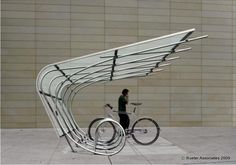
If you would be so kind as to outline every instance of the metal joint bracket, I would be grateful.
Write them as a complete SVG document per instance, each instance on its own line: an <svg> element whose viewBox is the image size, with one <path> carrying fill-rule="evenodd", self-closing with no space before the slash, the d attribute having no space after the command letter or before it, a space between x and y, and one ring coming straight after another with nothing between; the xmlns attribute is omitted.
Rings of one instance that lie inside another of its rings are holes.
<svg viewBox="0 0 236 165"><path fill-rule="evenodd" d="M110 77L110 81L112 81L113 76L114 72L114 69L116 64L116 60L118 57L118 50L115 50L113 60L112 68Z"/></svg>

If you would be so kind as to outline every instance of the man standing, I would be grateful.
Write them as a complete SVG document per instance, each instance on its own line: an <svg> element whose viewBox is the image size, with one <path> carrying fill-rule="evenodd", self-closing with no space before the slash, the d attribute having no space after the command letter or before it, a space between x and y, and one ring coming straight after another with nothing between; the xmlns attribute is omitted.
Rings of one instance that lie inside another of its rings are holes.
<svg viewBox="0 0 236 165"><path fill-rule="evenodd" d="M125 130L129 128L130 120L128 114L126 112L126 104L128 104L128 94L129 90L127 89L123 89L122 94L119 98L118 101L118 108L119 112L118 112L120 119L120 123L123 128L124 130L125 128Z"/></svg>

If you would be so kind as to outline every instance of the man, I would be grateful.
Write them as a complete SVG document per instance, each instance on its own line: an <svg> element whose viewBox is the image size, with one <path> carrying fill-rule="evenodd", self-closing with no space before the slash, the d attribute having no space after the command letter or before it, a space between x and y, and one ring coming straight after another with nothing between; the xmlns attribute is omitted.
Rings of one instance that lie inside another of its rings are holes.
<svg viewBox="0 0 236 165"><path fill-rule="evenodd" d="M126 104L128 104L128 94L129 90L127 89L123 89L122 94L119 98L118 101L118 114L120 118L120 123L123 128L124 130L125 128L125 130L129 128L130 120L128 114L126 112Z"/></svg>

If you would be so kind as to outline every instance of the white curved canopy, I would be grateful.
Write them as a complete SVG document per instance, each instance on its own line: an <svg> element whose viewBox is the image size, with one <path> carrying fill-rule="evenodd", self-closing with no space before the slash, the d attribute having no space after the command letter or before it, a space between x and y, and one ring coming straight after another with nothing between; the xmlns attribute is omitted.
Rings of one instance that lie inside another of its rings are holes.
<svg viewBox="0 0 236 165"><path fill-rule="evenodd" d="M98 82L103 82L116 80L135 77L142 77L147 76L151 73L162 70L158 68L170 65L166 62L179 58L177 57L171 57L171 54L184 51L190 50L191 48L177 50L177 48L180 44L207 37L205 36L189 39L188 38L196 29L190 29L176 33L124 46L76 58L48 65L41 70L37 78L37 90L48 114L59 136L65 135L72 131L80 129L71 112L71 102L80 89Z"/></svg>

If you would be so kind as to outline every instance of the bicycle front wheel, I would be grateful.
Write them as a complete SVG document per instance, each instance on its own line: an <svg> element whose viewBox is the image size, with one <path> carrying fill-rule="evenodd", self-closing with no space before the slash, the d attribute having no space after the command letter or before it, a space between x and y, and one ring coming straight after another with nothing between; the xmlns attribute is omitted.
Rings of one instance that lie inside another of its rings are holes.
<svg viewBox="0 0 236 165"><path fill-rule="evenodd" d="M149 145L153 143L158 139L160 132L160 128L159 126L153 119L149 118L140 118L133 124L131 132L132 132L132 137L136 143L143 145Z"/></svg>

